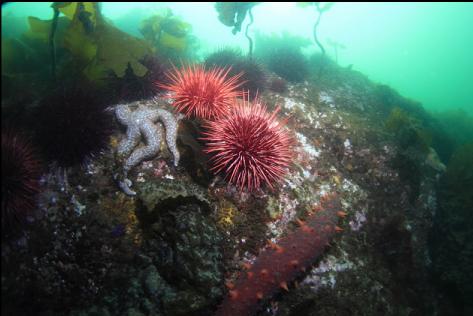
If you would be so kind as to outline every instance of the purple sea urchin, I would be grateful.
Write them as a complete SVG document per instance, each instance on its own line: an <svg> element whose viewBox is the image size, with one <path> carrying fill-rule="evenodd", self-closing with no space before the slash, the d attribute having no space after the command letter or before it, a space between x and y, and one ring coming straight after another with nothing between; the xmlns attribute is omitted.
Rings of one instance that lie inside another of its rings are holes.
<svg viewBox="0 0 473 316"><path fill-rule="evenodd" d="M50 159L57 162L60 167L71 167L85 162L86 158L90 158L97 154L107 146L112 129L112 114L105 111L104 102L98 98L91 92L80 88L76 88L69 91L64 89L56 92L42 100L37 110L37 128L38 142L41 146L46 156Z"/></svg>
<svg viewBox="0 0 473 316"><path fill-rule="evenodd" d="M205 61L205 65L207 68L216 67L232 67L227 76L233 76L237 74L242 73L240 81L242 81L241 89L248 92L251 100L255 98L258 93L260 93L266 89L267 81L267 75L265 70L261 63L257 59L243 56L239 51L229 48L222 49L208 56Z"/></svg>
<svg viewBox="0 0 473 316"><path fill-rule="evenodd" d="M10 128L2 128L1 137L1 152L2 160L1 164L2 180L2 227L3 235L7 235L16 229L18 225L22 223L26 217L35 208L35 197L39 190L39 179L41 172L41 162L29 141L22 135Z"/></svg>

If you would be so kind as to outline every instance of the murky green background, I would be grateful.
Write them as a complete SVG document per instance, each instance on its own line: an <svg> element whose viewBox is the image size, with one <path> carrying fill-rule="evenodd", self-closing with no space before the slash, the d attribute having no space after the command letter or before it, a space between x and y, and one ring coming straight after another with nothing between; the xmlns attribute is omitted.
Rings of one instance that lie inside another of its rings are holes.
<svg viewBox="0 0 473 316"><path fill-rule="evenodd" d="M390 85L404 95L419 101L429 110L442 110L461 108L473 114L472 74L473 70L473 3L336 3L322 18L318 32L330 55L334 56L334 50L326 43L333 41L343 44L346 48L337 52L340 65L351 65L355 69L367 74L373 80ZM164 7L170 7L175 14L192 24L194 34L201 40L201 54L204 55L215 48L230 45L239 45L246 51L247 45L243 32L233 36L231 30L219 22L213 3L190 4L186 3L111 3L102 3L103 13L112 20L116 25L134 35L141 36L138 31L139 21ZM312 40L312 28L316 14L312 7L304 8L297 7L295 3L262 3L253 8L254 22L252 30L266 33L286 31ZM20 17L31 15L46 19L52 18L50 3L12 3L2 7L2 17L8 14ZM19 19L17 24L6 24L2 18L2 35L14 33L19 34L27 28L26 19Z"/></svg>

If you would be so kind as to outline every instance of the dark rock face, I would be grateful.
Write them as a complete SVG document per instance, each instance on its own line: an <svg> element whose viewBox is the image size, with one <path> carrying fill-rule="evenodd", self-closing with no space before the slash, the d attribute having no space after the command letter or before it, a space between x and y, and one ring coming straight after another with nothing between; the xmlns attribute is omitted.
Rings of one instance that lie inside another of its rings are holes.
<svg viewBox="0 0 473 316"><path fill-rule="evenodd" d="M438 208L430 238L430 251L432 255L432 267L435 281L442 290L443 307L447 306L451 309L445 309L441 311L447 315L461 314L468 315L473 312L473 305L470 298L473 294L472 276L473 256L473 219L470 212L473 207L473 162L471 158L473 154L473 144L466 144L458 149L453 155L447 167L446 173L442 176L439 186Z"/></svg>

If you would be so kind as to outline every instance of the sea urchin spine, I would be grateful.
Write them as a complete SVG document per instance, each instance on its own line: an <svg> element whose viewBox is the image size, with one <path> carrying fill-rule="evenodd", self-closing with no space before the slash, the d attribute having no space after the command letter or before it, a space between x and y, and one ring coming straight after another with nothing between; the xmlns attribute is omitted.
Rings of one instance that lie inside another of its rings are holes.
<svg viewBox="0 0 473 316"><path fill-rule="evenodd" d="M170 83L156 83L157 87L168 90L173 94L167 97L173 100L173 104L179 112L184 114L188 117L197 117L205 119L214 119L227 113L235 98L242 94L236 89L243 83L239 81L241 74L226 78L231 68L216 68L206 71L203 66L199 65L195 66L186 66L180 70L175 67L170 71L166 73Z"/></svg>
<svg viewBox="0 0 473 316"><path fill-rule="evenodd" d="M39 179L41 172L41 164L29 142L19 134L10 129L2 129L1 143L2 161L1 165L2 177L2 232L9 233L15 230L17 225L22 222L35 206L35 196L39 191Z"/></svg>
<svg viewBox="0 0 473 316"><path fill-rule="evenodd" d="M91 89L78 86L70 88L60 88L41 100L37 109L36 120L36 134L37 140L45 154L51 160L57 162L58 166L65 169L84 164L90 159L101 153L108 145L110 136L113 130L113 118L110 112L105 109L106 102Z"/></svg>
<svg viewBox="0 0 473 316"><path fill-rule="evenodd" d="M272 188L274 184L283 178L292 159L291 145L293 141L285 127L285 122L277 119L278 108L272 113L268 113L265 106L258 97L251 103L246 96L242 102L234 99L235 105L227 116L214 121L207 121L205 125L207 130L203 139L207 142L205 152L211 154L212 170L217 173L224 172L227 180L242 189L252 190L260 187L265 184Z"/></svg>

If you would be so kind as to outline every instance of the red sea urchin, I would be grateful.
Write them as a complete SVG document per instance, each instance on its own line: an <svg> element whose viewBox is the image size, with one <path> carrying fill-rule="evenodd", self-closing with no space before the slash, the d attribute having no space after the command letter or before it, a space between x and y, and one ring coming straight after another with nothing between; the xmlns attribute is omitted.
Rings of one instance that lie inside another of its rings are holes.
<svg viewBox="0 0 473 316"><path fill-rule="evenodd" d="M278 107L273 113L268 113L265 106L257 96L251 104L247 95L242 102L234 101L239 103L234 106L227 116L222 117L215 121L206 121L207 130L203 139L207 142L205 152L212 154L211 162L213 171L217 173L224 172L227 180L242 189L253 190L258 188L265 184L272 188L275 183L282 179L292 158L291 146L293 141L288 132L284 127L285 123L277 120Z"/></svg>
<svg viewBox="0 0 473 316"><path fill-rule="evenodd" d="M1 164L2 180L2 236L10 233L15 230L16 226L22 222L35 206L35 196L39 191L39 178L41 174L41 163L30 143L21 135L9 128L2 128L1 137L1 152L2 160Z"/></svg>
<svg viewBox="0 0 473 316"><path fill-rule="evenodd" d="M216 68L206 71L203 66L198 65L196 66L186 66L180 70L174 67L172 71L166 72L170 83L157 83L157 87L166 89L173 93L169 98L173 100L173 105L182 113L189 117L193 116L206 119L213 119L227 113L235 97L242 95L236 89L243 83L238 81L242 74L240 74L227 78L227 76L231 68Z"/></svg>

